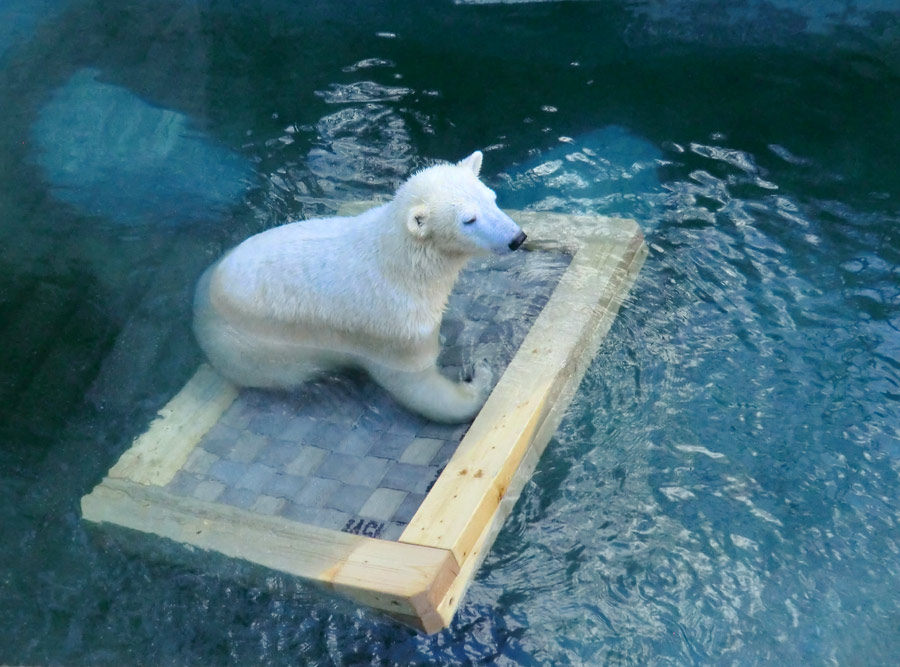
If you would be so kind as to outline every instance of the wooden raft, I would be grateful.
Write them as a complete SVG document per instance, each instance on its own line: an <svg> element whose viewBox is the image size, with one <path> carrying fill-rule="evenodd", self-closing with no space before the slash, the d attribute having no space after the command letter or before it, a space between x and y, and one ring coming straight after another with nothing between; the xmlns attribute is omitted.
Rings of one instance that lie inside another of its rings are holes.
<svg viewBox="0 0 900 667"><path fill-rule="evenodd" d="M278 516L265 516L226 504L173 494L166 489L188 460L196 446L238 397L239 391L205 365L162 410L146 432L138 438L91 493L82 498L82 517L89 522L114 524L314 581L430 634L448 626L478 568L560 422L584 374L648 254L639 226L632 220L535 212L507 211L530 236L525 248L557 250L572 256L569 265L476 419L396 541L324 528ZM350 214L372 203L346 205L340 214Z"/></svg>

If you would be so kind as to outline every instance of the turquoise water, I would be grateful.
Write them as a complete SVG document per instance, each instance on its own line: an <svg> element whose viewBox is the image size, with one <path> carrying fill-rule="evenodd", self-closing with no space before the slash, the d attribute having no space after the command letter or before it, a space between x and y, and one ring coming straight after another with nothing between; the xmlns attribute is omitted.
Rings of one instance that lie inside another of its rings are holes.
<svg viewBox="0 0 900 667"><path fill-rule="evenodd" d="M900 12L892 2L608 2L516 4L239 2L203 1L6 0L0 3L0 525L0 663L47 664L893 664L900 649L900 232L900 106ZM81 525L78 503L201 361L189 330L191 289L201 270L232 243L286 219L330 213L337 201L383 194L429 159L461 157L485 149L485 175L505 205L634 216L646 230L651 255L557 434L470 590L451 629L424 638L294 581L275 576L243 584L222 561L193 569L127 553Z"/></svg>

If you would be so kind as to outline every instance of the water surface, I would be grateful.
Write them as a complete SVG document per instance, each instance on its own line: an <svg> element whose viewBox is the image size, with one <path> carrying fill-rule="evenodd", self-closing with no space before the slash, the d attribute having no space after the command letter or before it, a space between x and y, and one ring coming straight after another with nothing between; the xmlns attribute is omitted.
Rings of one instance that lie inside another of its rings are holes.
<svg viewBox="0 0 900 667"><path fill-rule="evenodd" d="M900 220L898 11L889 3L726 2L643 2L474 5L351 2L338 7L293 2L60 0L41 4L3 2L0 38L0 483L0 622L0 662L15 664L825 664L890 665L900 649L900 418ZM201 361L189 331L191 290L201 270L237 240L285 220L332 213L338 201L387 194L414 169L439 158L457 159L485 148L485 176L503 200L531 208L634 216L645 229L651 255L571 407L448 631L425 638L291 580L272 575L250 584L234 578L229 564L213 560L192 568L124 551L81 525L78 503ZM128 130L177 171L227 154L228 181L206 189L208 175L174 183L136 165L132 182L103 177L104 155L121 160L127 145L114 143ZM50 138L67 130L61 101L80 82L114 96L135 119L163 118L185 128L114 118L94 102L97 125L79 115L86 150L55 154ZM151 192L167 219L134 212L135 192ZM127 214L83 202L114 202L128 201ZM177 206L189 184L189 207ZM202 196L215 204L198 214Z"/></svg>

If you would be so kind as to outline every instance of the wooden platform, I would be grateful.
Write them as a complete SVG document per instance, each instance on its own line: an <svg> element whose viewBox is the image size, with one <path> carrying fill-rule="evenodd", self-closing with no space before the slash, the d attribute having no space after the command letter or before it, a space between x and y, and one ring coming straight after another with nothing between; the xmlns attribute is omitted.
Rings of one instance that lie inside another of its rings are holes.
<svg viewBox="0 0 900 667"><path fill-rule="evenodd" d="M400 409L385 393L363 377L350 376L314 383L290 395L238 390L204 365L93 490L81 500L85 520L118 525L318 582L428 633L448 626L481 561L552 436L647 254L641 231L631 220L509 211L529 235L528 253L515 253L499 264L487 262L461 278L442 328L442 367L463 367L484 355L499 366L498 380L485 406L470 427L433 424Z"/></svg>

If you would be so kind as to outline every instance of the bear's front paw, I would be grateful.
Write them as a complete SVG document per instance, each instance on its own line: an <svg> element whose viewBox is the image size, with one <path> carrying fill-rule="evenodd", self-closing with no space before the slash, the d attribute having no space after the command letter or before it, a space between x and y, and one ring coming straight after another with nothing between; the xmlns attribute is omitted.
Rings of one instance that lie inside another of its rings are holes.
<svg viewBox="0 0 900 667"><path fill-rule="evenodd" d="M491 388L493 381L493 370L490 365L486 360L481 360L476 363L472 379L470 380L470 384L479 396L486 396Z"/></svg>

